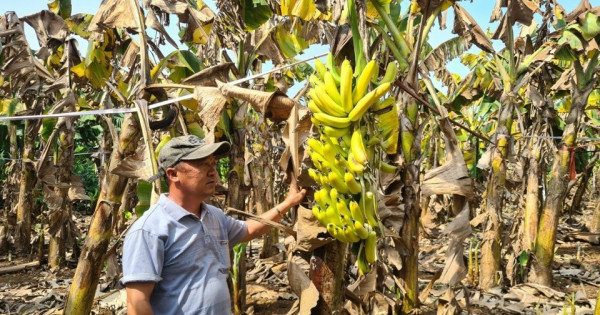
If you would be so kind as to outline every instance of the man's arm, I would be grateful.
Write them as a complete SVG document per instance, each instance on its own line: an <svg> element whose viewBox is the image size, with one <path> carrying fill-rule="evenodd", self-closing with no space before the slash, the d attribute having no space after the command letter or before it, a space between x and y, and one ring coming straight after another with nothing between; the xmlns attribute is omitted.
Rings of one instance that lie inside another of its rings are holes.
<svg viewBox="0 0 600 315"><path fill-rule="evenodd" d="M153 313L150 303L150 297L154 287L156 283L152 282L132 282L126 284L127 302L127 314L130 315L147 314L152 315Z"/></svg>
<svg viewBox="0 0 600 315"><path fill-rule="evenodd" d="M290 209L300 203L304 198L306 193L306 189L299 190L294 176L292 174L291 178L290 189L284 201L270 210L260 215L259 217L272 221L279 222ZM248 233L242 242L246 242L261 236L269 231L271 227L263 223L250 219L246 221Z"/></svg>

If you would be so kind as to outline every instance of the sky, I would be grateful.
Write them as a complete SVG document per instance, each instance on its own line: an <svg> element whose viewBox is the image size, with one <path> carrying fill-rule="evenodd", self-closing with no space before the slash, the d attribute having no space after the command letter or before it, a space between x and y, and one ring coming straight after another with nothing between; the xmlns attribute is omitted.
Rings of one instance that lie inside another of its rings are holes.
<svg viewBox="0 0 600 315"><path fill-rule="evenodd" d="M496 0L466 0L459 2L473 17L479 25L483 28L484 32L489 28L491 32L494 32L499 22L491 23L488 22ZM4 0L0 0L0 14L9 11L14 11L20 17L38 12L47 8L48 0L24 0L18 1ZM455 36L451 32L454 18L451 9L447 19L446 26L446 30L440 30L436 23L432 30L430 37L430 42L434 47L443 42ZM72 14L83 13L95 13L100 6L101 0L72 0ZM327 47L320 45L315 45L296 57L299 60L327 52ZM457 60L455 60L447 64L450 70L464 76L469 70ZM579 4L580 0L558 0L558 3L562 5L568 13L571 11ZM26 35L31 45L34 49L38 46L35 38L35 34L31 28L26 25ZM600 5L600 0L589 0L593 7ZM503 47L501 41L494 41L495 48L499 49ZM215 11L214 2L209 0L204 2ZM299 87L296 87L288 92L292 97ZM86 43L80 41L79 47L83 48L88 46ZM271 66L266 64L263 69L268 70ZM476 51L478 48L471 48L471 51ZM314 61L310 61L311 66L314 65ZM171 23L171 27L174 27L175 23ZM171 36L176 40L177 36ZM536 15L539 20L539 14Z"/></svg>

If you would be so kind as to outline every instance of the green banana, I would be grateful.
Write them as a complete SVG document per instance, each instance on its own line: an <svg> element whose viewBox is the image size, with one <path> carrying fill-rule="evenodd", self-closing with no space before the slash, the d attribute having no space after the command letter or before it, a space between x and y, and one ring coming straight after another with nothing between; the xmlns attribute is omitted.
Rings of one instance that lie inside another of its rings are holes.
<svg viewBox="0 0 600 315"><path fill-rule="evenodd" d="M375 232L371 230L368 237L365 241L365 257L367 262L369 263L373 263L376 261L377 251L376 243L377 237Z"/></svg>
<svg viewBox="0 0 600 315"><path fill-rule="evenodd" d="M326 65L333 77L335 82L338 87L340 84L340 74L336 65L335 64L335 60L333 54L329 53L326 58Z"/></svg>

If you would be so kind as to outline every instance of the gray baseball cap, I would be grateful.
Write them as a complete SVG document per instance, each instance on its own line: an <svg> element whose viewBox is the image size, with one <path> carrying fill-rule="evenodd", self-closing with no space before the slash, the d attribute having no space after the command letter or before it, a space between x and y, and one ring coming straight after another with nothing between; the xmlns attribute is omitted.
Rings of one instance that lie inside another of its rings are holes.
<svg viewBox="0 0 600 315"><path fill-rule="evenodd" d="M202 159L213 155L218 158L223 156L230 152L231 146L229 142L220 142L209 144L195 135L187 135L173 138L163 146L158 156L159 172L147 180L152 182L166 174L166 169L172 167L181 161Z"/></svg>

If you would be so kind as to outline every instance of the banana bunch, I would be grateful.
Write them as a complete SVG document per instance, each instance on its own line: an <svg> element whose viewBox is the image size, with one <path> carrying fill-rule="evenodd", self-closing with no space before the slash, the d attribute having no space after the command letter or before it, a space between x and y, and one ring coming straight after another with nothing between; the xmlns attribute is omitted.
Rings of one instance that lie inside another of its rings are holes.
<svg viewBox="0 0 600 315"><path fill-rule="evenodd" d="M376 239L381 230L377 212L377 200L374 187L379 172L396 172L395 167L382 161L381 156L383 152L390 153L397 150L399 124L395 101L392 96L386 97L397 72L395 64L389 64L383 79L377 82L372 79L378 75L378 64L374 61L369 62L361 73L354 73L349 61L345 60L339 68L335 65L333 56L329 54L325 65L317 59L315 63L316 72L308 78L312 88L308 92L308 107L312 115L312 121L318 132L318 136L307 139L306 150L315 168L308 169L308 174L319 186L314 195L313 214L327 229L332 236L342 242L357 243L358 249L358 266L361 273L368 273L371 265L376 259ZM369 89L373 81L375 88Z"/></svg>

